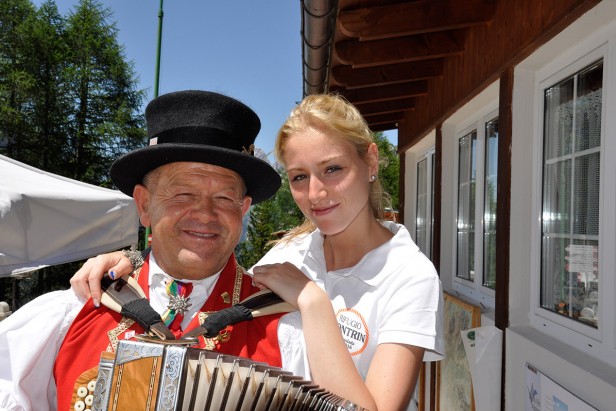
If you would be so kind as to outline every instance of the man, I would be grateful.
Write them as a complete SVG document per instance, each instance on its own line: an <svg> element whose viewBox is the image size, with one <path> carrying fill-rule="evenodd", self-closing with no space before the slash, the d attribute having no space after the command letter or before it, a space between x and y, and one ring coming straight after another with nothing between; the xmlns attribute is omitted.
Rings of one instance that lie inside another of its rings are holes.
<svg viewBox="0 0 616 411"><path fill-rule="evenodd" d="M223 95L201 91L183 91L164 95L152 101L146 108L147 136L157 139L157 143L131 152L116 160L110 170L111 179L121 191L133 197L138 209L141 223L152 228L151 252L140 270L134 275L155 310L161 315L176 314L177 337L201 324L208 313L224 309L259 291L236 264L233 251L241 236L242 218L251 205L271 197L280 185L280 177L269 164L253 156L252 147L261 125L257 115L242 103ZM84 305L71 289L47 294L26 305L0 324L0 410L69 410L76 381L95 371L102 351L114 351L119 339L131 339L145 330L137 323L89 299ZM233 355L247 357L279 366L281 362L277 337L277 316L267 316L230 326L215 338L200 338L200 346ZM185 291L178 295L168 294L173 290Z"/></svg>

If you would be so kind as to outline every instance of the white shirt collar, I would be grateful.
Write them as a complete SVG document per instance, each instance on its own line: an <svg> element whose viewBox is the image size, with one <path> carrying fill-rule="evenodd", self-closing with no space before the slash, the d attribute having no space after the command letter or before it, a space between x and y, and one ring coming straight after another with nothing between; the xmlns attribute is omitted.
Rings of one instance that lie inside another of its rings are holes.
<svg viewBox="0 0 616 411"><path fill-rule="evenodd" d="M163 271L161 267L157 264L156 260L152 252L149 253L149 279L150 303L156 312L162 315L166 311L169 300L166 289L167 283L172 280L177 280ZM193 289L189 297L191 305L186 314L182 323L182 327L185 328L193 317L197 314L213 290L222 270L216 274L201 280L179 280L183 282L189 282L193 284Z"/></svg>
<svg viewBox="0 0 616 411"><path fill-rule="evenodd" d="M357 264L352 267L347 268L330 272L332 274L343 276L353 276L371 285L376 285L382 281L408 258L409 253L416 252L419 250L412 240L408 231L405 226L389 221L384 221L380 223L395 235L390 240L373 250L367 253ZM304 257L310 256L316 260L322 261L323 267L325 263L323 252L323 236L318 229L309 234L303 249Z"/></svg>

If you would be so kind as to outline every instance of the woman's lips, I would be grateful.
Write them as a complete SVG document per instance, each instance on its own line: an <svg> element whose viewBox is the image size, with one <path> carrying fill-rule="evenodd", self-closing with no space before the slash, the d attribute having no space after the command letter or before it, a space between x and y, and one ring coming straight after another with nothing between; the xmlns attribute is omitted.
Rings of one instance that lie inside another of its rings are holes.
<svg viewBox="0 0 616 411"><path fill-rule="evenodd" d="M328 214L334 210L337 206L338 205L334 205L330 206L317 208L312 208L311 210L314 216L322 216Z"/></svg>

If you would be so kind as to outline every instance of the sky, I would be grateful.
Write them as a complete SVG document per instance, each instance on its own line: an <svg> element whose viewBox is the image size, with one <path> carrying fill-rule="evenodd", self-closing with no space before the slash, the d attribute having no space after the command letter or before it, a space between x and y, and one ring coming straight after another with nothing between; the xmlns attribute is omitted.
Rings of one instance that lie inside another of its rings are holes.
<svg viewBox="0 0 616 411"><path fill-rule="evenodd" d="M301 33L301 19L300 2L296 0L185 0L167 1L163 4L162 36L158 95L178 90L195 89L214 91L234 97L251 107L260 116L262 127L254 146L263 150L272 162L275 135L291 110L302 99ZM109 23L115 23L118 30L118 42L123 45L126 59L133 62L139 81L139 88L146 90L148 101L154 98L157 43L161 0L98 0L113 13ZM55 0L60 13L65 16L78 4L78 0ZM44 0L31 0L37 7Z"/></svg>

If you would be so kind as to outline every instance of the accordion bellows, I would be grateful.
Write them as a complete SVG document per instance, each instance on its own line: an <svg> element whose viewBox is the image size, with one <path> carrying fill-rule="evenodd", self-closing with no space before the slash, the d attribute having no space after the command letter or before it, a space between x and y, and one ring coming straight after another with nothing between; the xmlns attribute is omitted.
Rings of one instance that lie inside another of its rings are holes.
<svg viewBox="0 0 616 411"><path fill-rule="evenodd" d="M230 411L269 411L337 410L358 411L362 408L282 369L247 359L180 345L140 341L119 341L116 356L102 355L94 393L92 411L160 411L164 410L185 411L221 410Z"/></svg>

